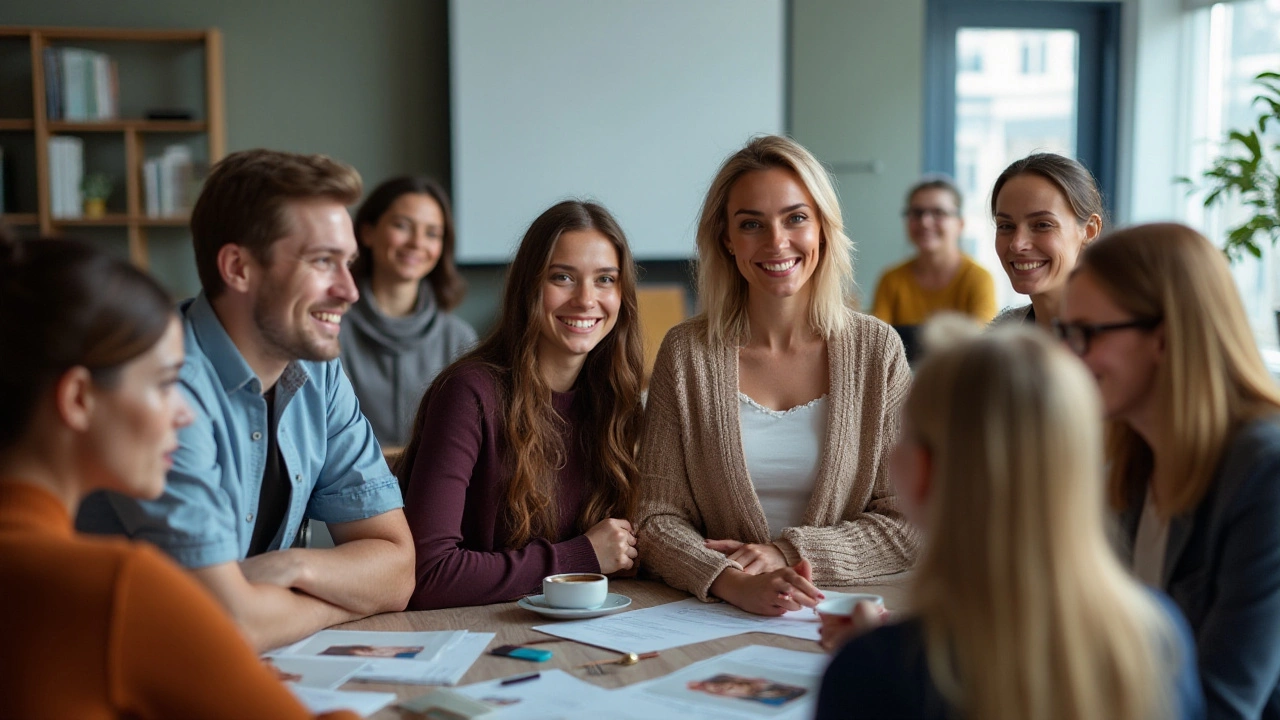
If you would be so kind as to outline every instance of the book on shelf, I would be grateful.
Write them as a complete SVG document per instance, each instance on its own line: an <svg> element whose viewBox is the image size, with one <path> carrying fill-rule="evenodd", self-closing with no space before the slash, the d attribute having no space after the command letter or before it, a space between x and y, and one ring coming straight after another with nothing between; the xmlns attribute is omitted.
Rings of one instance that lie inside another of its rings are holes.
<svg viewBox="0 0 1280 720"><path fill-rule="evenodd" d="M115 61L104 53L71 47L58 48L46 48L44 54L47 114L50 120L89 121L114 119L118 117L118 76Z"/></svg>
<svg viewBox="0 0 1280 720"><path fill-rule="evenodd" d="M57 219L77 219L83 217L83 197L81 187L84 172L83 153L83 142L80 138L72 136L53 136L49 140L50 198L50 207L52 216Z"/></svg>
<svg viewBox="0 0 1280 720"><path fill-rule="evenodd" d="M143 167L143 179L146 213L148 217L179 217L190 213L197 192L194 186L198 177L190 148L183 145L171 145L166 147L161 156L145 160Z"/></svg>

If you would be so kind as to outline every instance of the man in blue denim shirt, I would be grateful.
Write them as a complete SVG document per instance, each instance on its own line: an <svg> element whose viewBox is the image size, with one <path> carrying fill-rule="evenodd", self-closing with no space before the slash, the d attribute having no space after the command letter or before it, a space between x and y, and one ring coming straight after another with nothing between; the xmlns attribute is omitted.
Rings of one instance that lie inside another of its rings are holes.
<svg viewBox="0 0 1280 720"><path fill-rule="evenodd" d="M197 419L182 431L164 496L152 502L107 493L91 497L82 507L78 526L89 531L125 534L155 543L192 571L221 601L259 650L277 647L334 624L382 612L403 610L414 587L414 548L403 512L402 496L338 360L340 321L358 294L348 268L358 251L347 207L361 197L360 178L352 168L324 157L255 150L231 154L211 171L193 212L191 225L203 293L179 308L185 327L186 361L179 378ZM327 522L337 547L330 549L290 548L305 517Z"/></svg>

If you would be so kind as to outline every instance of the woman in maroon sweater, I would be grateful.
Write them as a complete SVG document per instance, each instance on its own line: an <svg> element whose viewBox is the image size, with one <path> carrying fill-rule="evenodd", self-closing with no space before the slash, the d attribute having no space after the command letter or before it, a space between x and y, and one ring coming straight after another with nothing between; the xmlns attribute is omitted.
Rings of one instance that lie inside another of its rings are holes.
<svg viewBox="0 0 1280 720"><path fill-rule="evenodd" d="M625 236L608 210L591 202L566 201L549 208L528 228L509 270L498 326L478 347L441 372L422 400L408 447L396 465L416 546L416 587L408 609L419 610L506 602L536 590L546 575L570 572L615 572L631 568L637 551L628 516L636 474L635 450L641 413L642 345L635 298L636 270Z"/></svg>

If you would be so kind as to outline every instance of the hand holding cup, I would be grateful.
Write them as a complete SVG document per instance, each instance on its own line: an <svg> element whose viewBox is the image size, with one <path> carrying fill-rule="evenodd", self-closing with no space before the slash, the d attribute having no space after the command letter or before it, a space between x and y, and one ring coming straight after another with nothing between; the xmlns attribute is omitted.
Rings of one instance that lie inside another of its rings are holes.
<svg viewBox="0 0 1280 720"><path fill-rule="evenodd" d="M837 651L843 644L856 637L883 624L887 619L888 615L881 596L870 594L851 594L831 598L818 604L815 609L822 621L820 645L829 652Z"/></svg>

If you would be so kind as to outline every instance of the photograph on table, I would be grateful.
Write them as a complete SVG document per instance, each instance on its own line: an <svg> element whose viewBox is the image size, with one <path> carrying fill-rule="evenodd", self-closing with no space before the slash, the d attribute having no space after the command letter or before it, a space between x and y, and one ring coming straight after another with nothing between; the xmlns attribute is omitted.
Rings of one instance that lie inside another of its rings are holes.
<svg viewBox="0 0 1280 720"><path fill-rule="evenodd" d="M424 646L403 646L345 645L337 645L324 649L318 654L326 656L340 656L382 658L415 659L424 650Z"/></svg>
<svg viewBox="0 0 1280 720"><path fill-rule="evenodd" d="M687 682L687 688L694 691L703 692L713 696L733 698L756 702L771 706L781 706L802 696L808 692L804 687L775 682L762 677L748 677L725 673L720 673L704 680Z"/></svg>
<svg viewBox="0 0 1280 720"><path fill-rule="evenodd" d="M290 655L367 658L372 662L402 661L432 662L445 650L451 648L467 635L466 631L400 632L325 630L272 654L277 656Z"/></svg>
<svg viewBox="0 0 1280 720"><path fill-rule="evenodd" d="M644 683L627 691L653 704L690 717L709 718L810 718L812 714L822 671L826 658L822 655L762 646L749 646L686 667L662 678Z"/></svg>
<svg viewBox="0 0 1280 720"><path fill-rule="evenodd" d="M262 657L264 664L283 682L309 687L325 689L336 689L340 687L368 665L367 661L359 658L341 657L277 656Z"/></svg>

